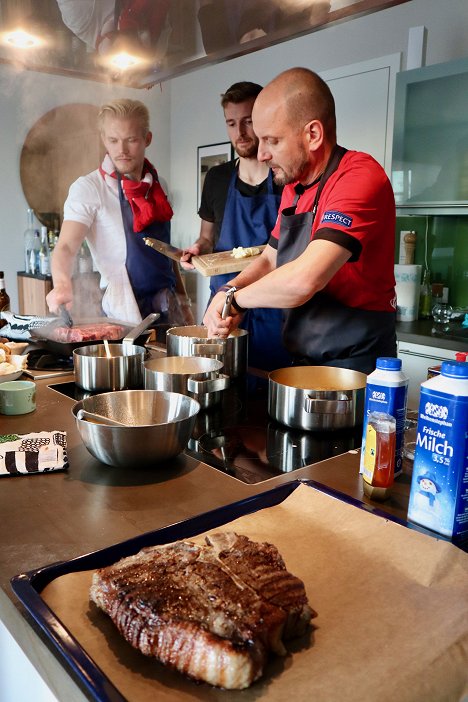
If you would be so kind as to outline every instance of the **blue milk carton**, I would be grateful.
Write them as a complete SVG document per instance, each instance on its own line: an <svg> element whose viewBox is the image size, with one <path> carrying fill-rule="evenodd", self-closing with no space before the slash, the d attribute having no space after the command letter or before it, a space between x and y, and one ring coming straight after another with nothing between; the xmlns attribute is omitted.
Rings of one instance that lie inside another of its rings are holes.
<svg viewBox="0 0 468 702"><path fill-rule="evenodd" d="M422 383L418 418L416 446L408 512L408 519L446 536L451 536L468 533L468 366L467 362L445 361L442 365L440 374Z"/></svg>
<svg viewBox="0 0 468 702"><path fill-rule="evenodd" d="M369 374L366 385L365 403L363 423L363 433L360 466L360 473L364 472L365 447L368 418L372 412L384 413L395 418L396 428L394 477L402 473L402 457L404 433L404 427L406 415L409 378L402 371L402 359L391 357L379 357L376 362L376 370Z"/></svg>

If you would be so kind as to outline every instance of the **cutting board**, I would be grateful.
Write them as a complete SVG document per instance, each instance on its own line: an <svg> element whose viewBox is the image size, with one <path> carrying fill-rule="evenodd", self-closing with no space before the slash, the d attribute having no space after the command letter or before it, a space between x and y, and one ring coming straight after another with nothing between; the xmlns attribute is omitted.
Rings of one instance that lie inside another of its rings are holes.
<svg viewBox="0 0 468 702"><path fill-rule="evenodd" d="M204 276L211 276L228 273L239 272L245 269L250 263L258 258L260 254L242 258L233 258L231 249L229 251L206 254L192 257L191 262L199 273ZM265 245L256 247L262 252L265 247Z"/></svg>

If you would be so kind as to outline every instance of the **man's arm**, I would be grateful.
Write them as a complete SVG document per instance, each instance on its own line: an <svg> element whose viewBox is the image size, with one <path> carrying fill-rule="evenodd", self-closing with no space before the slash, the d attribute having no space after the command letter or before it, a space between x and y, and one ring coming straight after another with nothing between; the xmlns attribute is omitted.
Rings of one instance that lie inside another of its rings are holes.
<svg viewBox="0 0 468 702"><path fill-rule="evenodd" d="M67 220L63 223L57 244L54 249L51 260L51 270L53 281L53 288L46 298L47 303L49 308L52 313L57 313L60 305L64 304L67 308L71 308L73 300L72 284L71 280L73 271L73 266L75 258L85 238L88 228L85 224Z"/></svg>
<svg viewBox="0 0 468 702"><path fill-rule="evenodd" d="M235 295L235 302L244 309L263 307L284 309L297 307L303 304L324 287L351 256L351 252L333 242L318 239L310 242L303 254L296 259L277 268L267 270L267 260L270 266L276 259L276 251L268 245L264 250L261 257L230 282L240 290ZM204 323L208 328L208 335L227 336L231 329L239 324L241 317L233 308L233 314L225 320L220 319L225 297L224 293L218 293L213 299L205 314ZM248 284L242 288L243 283Z"/></svg>
<svg viewBox="0 0 468 702"><path fill-rule="evenodd" d="M193 255L200 255L210 253L212 252L214 244L215 224L211 222L202 219L201 221L200 234L197 240L189 247L185 249L180 261L182 268L189 270L195 268L190 262Z"/></svg>

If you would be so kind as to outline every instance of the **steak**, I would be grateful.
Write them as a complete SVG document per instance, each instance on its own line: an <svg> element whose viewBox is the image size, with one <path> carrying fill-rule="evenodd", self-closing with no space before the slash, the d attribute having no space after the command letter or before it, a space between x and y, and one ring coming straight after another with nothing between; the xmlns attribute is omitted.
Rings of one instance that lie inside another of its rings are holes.
<svg viewBox="0 0 468 702"><path fill-rule="evenodd" d="M245 536L231 532L210 535L202 547L186 540L149 548L94 573L90 593L91 600L109 615L119 631L130 644L146 655L155 657L162 663L194 679L228 689L245 689L262 675L269 653L286 654L283 640L304 634L316 613L309 607L304 585L300 579L289 573L279 552L273 544L253 542Z"/></svg>
<svg viewBox="0 0 468 702"><path fill-rule="evenodd" d="M100 322L73 326L74 327L57 327L53 330L53 334L51 340L59 342L72 343L85 341L118 340L123 338L126 329L123 326L116 324Z"/></svg>

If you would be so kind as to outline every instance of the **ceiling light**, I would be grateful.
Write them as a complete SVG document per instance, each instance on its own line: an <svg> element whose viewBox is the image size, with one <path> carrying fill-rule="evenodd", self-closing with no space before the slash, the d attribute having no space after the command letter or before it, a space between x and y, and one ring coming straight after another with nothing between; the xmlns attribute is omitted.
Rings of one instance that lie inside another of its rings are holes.
<svg viewBox="0 0 468 702"><path fill-rule="evenodd" d="M22 49L28 49L39 46L41 44L41 40L36 36L25 31L20 29L18 29L4 34L3 40L10 45L15 48Z"/></svg>
<svg viewBox="0 0 468 702"><path fill-rule="evenodd" d="M109 58L109 63L113 66L122 70L126 70L132 68L142 62L138 57L132 55L125 52L120 53L116 54Z"/></svg>

